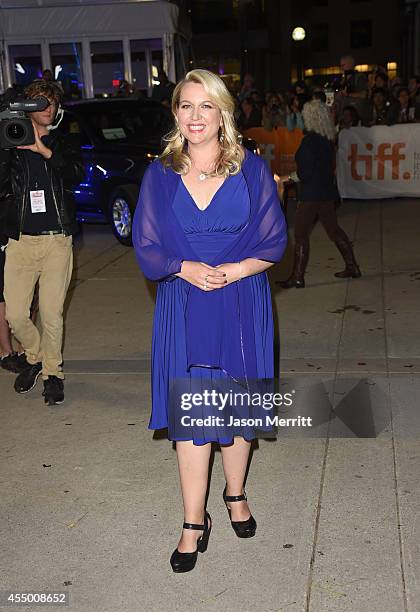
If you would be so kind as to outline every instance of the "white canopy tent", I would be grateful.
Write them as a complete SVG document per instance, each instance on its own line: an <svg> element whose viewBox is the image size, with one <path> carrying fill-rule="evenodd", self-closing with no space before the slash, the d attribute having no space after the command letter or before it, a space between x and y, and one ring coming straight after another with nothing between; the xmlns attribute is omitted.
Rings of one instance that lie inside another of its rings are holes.
<svg viewBox="0 0 420 612"><path fill-rule="evenodd" d="M10 87L25 70L25 66L15 58L31 54L31 62L38 52L40 69L54 69L53 60L54 54L61 53L71 45L71 51L75 56L85 97L95 97L95 52L101 64L102 75L106 70L106 61L116 75L116 61L123 76L129 82L135 81L133 58L137 59L138 70L144 70L147 90L151 90L153 75L154 57L159 57L159 62L172 82L178 77L175 62L175 47L178 36L189 38L189 32L181 29L178 6L167 1L155 0L0 0L0 23L2 44L1 65L2 89ZM182 60L182 44L176 54ZM110 75L110 82L116 78ZM181 72L185 66L180 66Z"/></svg>

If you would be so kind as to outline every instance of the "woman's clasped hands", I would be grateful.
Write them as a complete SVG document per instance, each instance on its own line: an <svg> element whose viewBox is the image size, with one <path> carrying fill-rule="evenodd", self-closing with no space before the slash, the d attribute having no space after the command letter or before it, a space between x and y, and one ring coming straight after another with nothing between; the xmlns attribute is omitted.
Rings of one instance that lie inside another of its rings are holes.
<svg viewBox="0 0 420 612"><path fill-rule="evenodd" d="M179 277L204 291L211 291L222 288L233 282L240 280L241 276L240 266L236 263L227 263L214 267L202 262L186 261L184 259L180 272L175 275Z"/></svg>

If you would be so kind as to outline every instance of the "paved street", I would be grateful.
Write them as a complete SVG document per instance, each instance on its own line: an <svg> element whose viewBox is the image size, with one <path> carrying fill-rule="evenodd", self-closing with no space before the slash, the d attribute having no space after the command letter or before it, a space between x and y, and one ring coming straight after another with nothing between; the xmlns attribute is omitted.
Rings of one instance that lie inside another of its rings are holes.
<svg viewBox="0 0 420 612"><path fill-rule="evenodd" d="M255 539L239 540L232 531L221 495L224 484L219 450L215 452L208 506L214 524L207 554L201 555L193 573L173 575L168 560L177 542L183 519L175 451L166 439L147 430L150 409L149 362L154 288L139 274L133 250L118 245L107 226L85 226L82 236L76 240L76 269L67 302L65 338L66 403L54 408L43 405L41 383L27 396L16 396L12 374L0 371L1 414L0 451L1 523L0 590L70 592L70 610L80 612L207 611L417 612L420 608L420 413L420 330L418 314L420 293L420 199L388 201L347 202L339 210L339 220L352 239L364 277L349 281L336 279L332 273L343 268L339 255L318 224L313 232L306 290L280 290L273 281L286 277L291 265L291 250L271 274L280 339L280 369L285 388L295 389L302 409L319 403L336 408L337 418L327 418L312 432L281 431L277 440L258 440L247 483L248 502L259 525Z"/></svg>

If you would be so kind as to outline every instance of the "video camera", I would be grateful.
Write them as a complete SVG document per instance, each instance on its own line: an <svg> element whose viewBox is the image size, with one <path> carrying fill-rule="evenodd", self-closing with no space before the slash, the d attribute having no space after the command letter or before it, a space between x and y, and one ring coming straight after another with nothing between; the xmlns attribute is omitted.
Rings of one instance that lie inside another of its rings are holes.
<svg viewBox="0 0 420 612"><path fill-rule="evenodd" d="M41 111L48 107L50 103L48 99L42 96L31 99L17 99L14 101L10 101L4 96L0 103L0 148L8 149L23 145L30 145L35 143L35 139L33 127L31 120L25 116L27 112L32 112Z"/></svg>

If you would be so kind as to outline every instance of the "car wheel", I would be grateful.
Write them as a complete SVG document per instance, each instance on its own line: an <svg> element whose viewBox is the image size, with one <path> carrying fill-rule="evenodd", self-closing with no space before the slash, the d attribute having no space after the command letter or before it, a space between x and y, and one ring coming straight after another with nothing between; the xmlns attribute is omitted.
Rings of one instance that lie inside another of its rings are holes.
<svg viewBox="0 0 420 612"><path fill-rule="evenodd" d="M119 187L112 192L109 205L109 216L114 234L120 243L126 246L132 246L132 226L133 218L138 196L138 188L131 185L127 185Z"/></svg>

